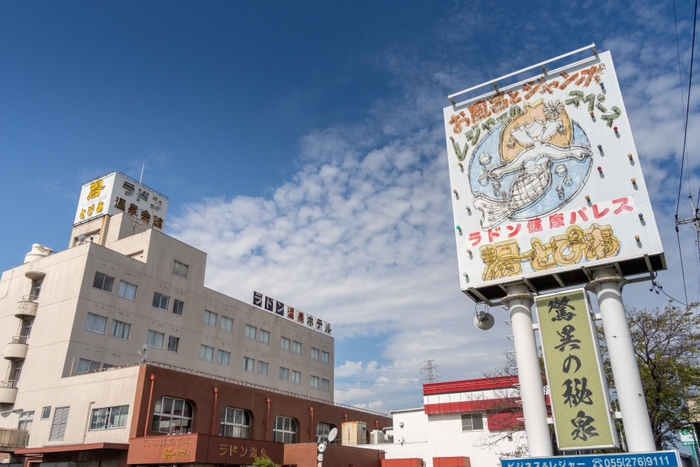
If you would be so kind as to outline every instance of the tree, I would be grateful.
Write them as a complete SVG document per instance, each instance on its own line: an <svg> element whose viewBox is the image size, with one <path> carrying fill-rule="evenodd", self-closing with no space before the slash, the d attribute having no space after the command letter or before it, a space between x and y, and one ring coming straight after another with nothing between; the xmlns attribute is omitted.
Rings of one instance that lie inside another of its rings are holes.
<svg viewBox="0 0 700 467"><path fill-rule="evenodd" d="M255 467L280 467L280 466L272 461L269 457L265 455L262 455L255 458L252 465Z"/></svg>
<svg viewBox="0 0 700 467"><path fill-rule="evenodd" d="M656 308L628 308L627 313L631 336L639 368L657 450L668 449L676 445L676 433L682 429L688 428L690 420L697 418L697 414L692 414L687 401L697 395L700 382L700 316L694 311L698 304L682 307L670 304L662 309ZM605 370L612 390L612 397L615 404L614 380L611 373L607 348L601 327L598 331Z"/></svg>

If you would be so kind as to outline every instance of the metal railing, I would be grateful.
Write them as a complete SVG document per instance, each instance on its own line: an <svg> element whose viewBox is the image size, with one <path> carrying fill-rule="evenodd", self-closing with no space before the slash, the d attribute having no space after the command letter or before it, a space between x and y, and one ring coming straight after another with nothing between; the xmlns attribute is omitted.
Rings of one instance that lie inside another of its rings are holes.
<svg viewBox="0 0 700 467"><path fill-rule="evenodd" d="M29 336L23 335L25 336L16 336L12 337L12 339L11 343L14 344L28 344L28 340Z"/></svg>
<svg viewBox="0 0 700 467"><path fill-rule="evenodd" d="M0 388L3 388L16 389L18 380L3 380L5 381L0 381Z"/></svg>

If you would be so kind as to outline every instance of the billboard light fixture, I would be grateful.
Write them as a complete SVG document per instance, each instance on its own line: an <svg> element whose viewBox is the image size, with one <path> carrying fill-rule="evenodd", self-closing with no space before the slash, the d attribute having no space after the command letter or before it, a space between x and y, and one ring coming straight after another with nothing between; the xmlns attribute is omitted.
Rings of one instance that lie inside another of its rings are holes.
<svg viewBox="0 0 700 467"><path fill-rule="evenodd" d="M636 186L636 178L631 178L631 183Z"/></svg>
<svg viewBox="0 0 700 467"><path fill-rule="evenodd" d="M633 159L633 155L630 153L628 153L628 158L631 162Z"/></svg>
<svg viewBox="0 0 700 467"><path fill-rule="evenodd" d="M590 205L591 200L589 195L585 195L586 202L587 201Z"/></svg>
<svg viewBox="0 0 700 467"><path fill-rule="evenodd" d="M634 237L637 242L641 241L640 240L640 239L639 235L635 235L635 237Z"/></svg>

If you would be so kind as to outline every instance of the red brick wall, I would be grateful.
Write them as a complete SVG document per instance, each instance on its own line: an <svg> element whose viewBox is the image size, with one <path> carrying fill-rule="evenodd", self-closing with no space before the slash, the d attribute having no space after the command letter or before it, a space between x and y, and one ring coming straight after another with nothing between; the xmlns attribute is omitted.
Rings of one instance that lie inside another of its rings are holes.
<svg viewBox="0 0 700 467"><path fill-rule="evenodd" d="M313 401L251 387L243 386L195 375L148 365L143 365L139 373L133 416L130 431L131 437L142 437L148 410L148 401L151 388L151 375L155 376L152 404L161 396L167 396L186 399L192 402L194 411L192 432L197 433L218 435L220 415L224 406L246 409L252 413L251 438L261 440L272 440L275 417L279 415L295 418L297 422L297 443L315 442L316 424L320 422L333 424L340 430L347 414L347 421L361 421L366 423L368 433L378 425L379 429L392 425L391 418L386 416L376 416L357 410L349 409L322 402ZM214 412L214 388L218 388L218 401ZM267 399L270 399L270 421L267 420ZM149 431L149 435L157 436L162 434ZM214 422L214 431L212 434L212 422Z"/></svg>

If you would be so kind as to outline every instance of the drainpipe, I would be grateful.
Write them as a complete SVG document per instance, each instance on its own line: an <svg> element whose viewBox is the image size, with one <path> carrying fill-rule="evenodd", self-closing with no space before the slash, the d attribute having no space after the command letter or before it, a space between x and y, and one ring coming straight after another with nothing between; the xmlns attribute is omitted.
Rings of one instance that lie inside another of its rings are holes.
<svg viewBox="0 0 700 467"><path fill-rule="evenodd" d="M219 392L217 387L215 387L214 390L214 402L212 416L211 430L211 434L212 436L216 435L215 430L216 416L217 412L218 392Z"/></svg>
<svg viewBox="0 0 700 467"><path fill-rule="evenodd" d="M269 431L270 424L271 404L271 399L267 397L266 403L267 401L267 415L265 427L265 433L266 433L265 437L267 441L271 441L270 436L270 429Z"/></svg>
<svg viewBox="0 0 700 467"><path fill-rule="evenodd" d="M95 401L90 401L89 404L87 413L88 413L85 426L84 433L82 441L83 445L85 442L88 428L90 419L90 409L93 404L95 404Z"/></svg>
<svg viewBox="0 0 700 467"><path fill-rule="evenodd" d="M315 438L313 434L314 424L314 408L310 406L310 419L311 421L309 431L309 442L315 442Z"/></svg>
<svg viewBox="0 0 700 467"><path fill-rule="evenodd" d="M149 397L147 411L145 424L144 428L143 437L147 437L148 430L151 411L153 393L156 377L153 373L150 377L151 383Z"/></svg>

